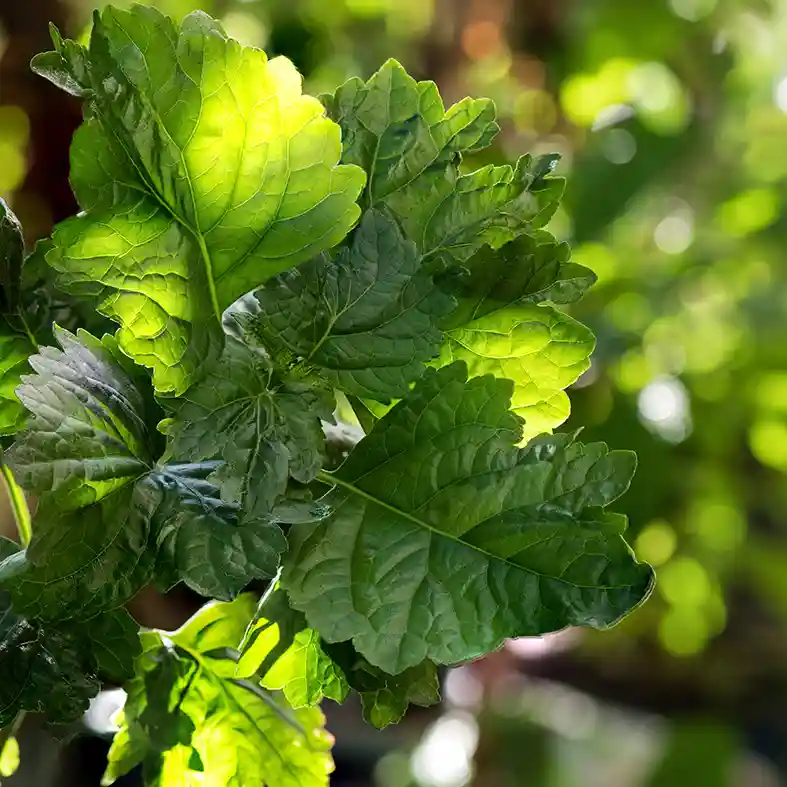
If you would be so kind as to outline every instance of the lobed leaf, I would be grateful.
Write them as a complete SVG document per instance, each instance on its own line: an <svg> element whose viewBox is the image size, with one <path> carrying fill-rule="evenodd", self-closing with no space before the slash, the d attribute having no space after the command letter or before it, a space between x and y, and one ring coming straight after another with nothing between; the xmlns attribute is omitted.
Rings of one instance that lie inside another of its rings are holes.
<svg viewBox="0 0 787 787"><path fill-rule="evenodd" d="M521 421L509 409L513 383L486 376L467 380L467 367L460 361L426 375L413 391L382 419L335 473L319 476L335 486L325 499L333 512L322 522L293 526L281 581L292 603L328 643L351 640L358 652L374 665L394 675L427 659L439 663L457 663L497 648L507 637L541 634L575 624L602 628L613 624L648 595L654 579L651 567L637 563L621 535L621 518L601 510L626 490L636 463L632 453L612 451L600 443L583 446L566 435L535 439L524 449L515 448L521 437Z"/></svg>
<svg viewBox="0 0 787 787"><path fill-rule="evenodd" d="M318 709L291 710L282 698L269 693L252 683L233 677L236 663L223 652L238 641L253 609L247 597L240 597L231 604L209 604L175 633L150 632L143 635L145 650L137 661L137 674L129 686L121 730L113 743L103 784L110 784L141 761L146 785L195 785L207 782L235 787L255 784L264 787L316 787L328 784L328 776L333 767L329 752L332 738L323 730L323 718Z"/></svg>
<svg viewBox="0 0 787 787"><path fill-rule="evenodd" d="M96 15L88 49L54 36L56 52L32 63L41 75L85 97L89 118L73 140L72 183L85 213L57 227L47 261L60 272L59 286L72 293L97 297L99 310L122 326L117 337L124 352L151 369L158 392L180 394L198 377L200 363L216 351L222 312L236 299L279 272L308 259L341 241L358 219L357 197L365 178L358 168L340 165L340 128L328 119L318 101L301 94L301 77L283 57L269 61L263 52L227 38L218 23L199 11L187 16L180 27L152 7L134 6L128 12L110 7Z"/></svg>
<svg viewBox="0 0 787 787"><path fill-rule="evenodd" d="M262 687L272 690L281 690L291 706L297 708L316 705L326 697L341 704L345 699L349 688L343 671L325 651L318 633L309 628L303 615L289 607L285 593L275 586L260 599L255 615L245 633L240 646L241 654L236 671L239 677L248 679L258 674Z"/></svg>
<svg viewBox="0 0 787 787"><path fill-rule="evenodd" d="M14 605L12 595L5 589L0 591L0 729L12 723L20 712L42 713L50 723L60 724L77 720L87 708L89 701L99 690L99 674L112 679L122 680L130 676L129 667L140 649L136 626L124 612L112 613L95 618L89 626L60 625L48 624L19 612ZM0 544L0 575L4 574L6 563L15 561L20 554L18 545L4 538Z"/></svg>
<svg viewBox="0 0 787 787"><path fill-rule="evenodd" d="M273 576L286 543L279 527L268 519L241 514L239 507L220 500L218 488L205 479L216 469L216 463L160 466L154 462L146 400L141 387L148 380L120 354L114 339L98 340L83 330L73 335L59 328L55 333L62 349L46 347L30 360L36 374L26 377L18 395L32 414L27 426L5 457L23 488L41 497L33 538L24 556L17 561L14 594L26 612L47 619L85 618L123 605L157 574L160 582L168 586L182 580L197 592L223 599L234 597L253 577Z"/></svg>
<svg viewBox="0 0 787 787"><path fill-rule="evenodd" d="M414 244L405 240L394 221L375 210L368 210L348 246L332 257L323 255L298 268L281 274L255 293L262 309L253 324L262 342L275 356L288 353L321 371L334 386L349 394L383 400L404 395L412 382L423 373L425 362L437 355L442 338L439 323L454 307L456 301L434 284L432 275L424 269Z"/></svg>
<svg viewBox="0 0 787 787"><path fill-rule="evenodd" d="M280 528L271 521L253 517L220 499L219 490L205 479L215 466L193 464L189 465L168 465L153 472L139 482L135 490L156 534L160 577L172 576L174 581L181 580L194 591L208 597L228 600L234 597L254 578L270 577L276 574L280 554L285 551L287 544Z"/></svg>
<svg viewBox="0 0 787 787"><path fill-rule="evenodd" d="M549 302L557 304L570 303L579 299L596 280L595 274L589 269L570 261L570 249L567 243L558 243L548 233L541 231L536 236L522 235L497 249L485 246L462 263L467 275L462 278L458 287L455 279L451 283L451 291L459 304L441 324L444 329L460 328L470 322L515 304Z"/></svg>
<svg viewBox="0 0 787 787"><path fill-rule="evenodd" d="M368 176L362 202L365 208L384 208L396 217L408 238L416 243L420 255L433 258L435 268L464 261L485 244L497 247L523 233L542 227L554 213L564 186L562 179L547 177L557 158L548 155L534 161L528 156L522 157L513 168L488 166L468 174L459 174L461 156L487 147L497 133L494 104L488 99L465 99L446 111L434 82L415 82L395 60L389 60L366 83L355 77L339 87L334 95L322 97L329 114L342 128L344 162L362 167Z"/></svg>
<svg viewBox="0 0 787 787"><path fill-rule="evenodd" d="M460 359L467 364L469 376L474 377L488 374L513 381L512 411L524 419L522 437L523 443L540 433L549 433L569 417L570 401L564 389L575 382L590 366L590 356L595 346L595 337L588 328L552 306L522 304L489 313L461 327L447 331L440 357L433 365L440 368Z"/></svg>
<svg viewBox="0 0 787 787"><path fill-rule="evenodd" d="M221 487L223 499L240 504L248 517L268 515L286 490L289 477L306 484L314 479L322 465L324 453L324 438L320 420L333 421L334 397L330 389L305 381L278 379L270 361L229 335L221 361L210 368L203 380L191 388L177 404L168 430L170 454L178 460L194 462L221 459L224 463L211 478Z"/></svg>

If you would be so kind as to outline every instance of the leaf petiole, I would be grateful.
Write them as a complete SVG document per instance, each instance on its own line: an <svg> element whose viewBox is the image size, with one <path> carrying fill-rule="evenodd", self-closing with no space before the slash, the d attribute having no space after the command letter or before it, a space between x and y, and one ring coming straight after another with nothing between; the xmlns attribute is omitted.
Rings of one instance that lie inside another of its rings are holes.
<svg viewBox="0 0 787 787"><path fill-rule="evenodd" d="M32 537L32 527L30 511L25 498L23 491L16 481L9 467L0 459L0 468L8 493L8 497L11 504L19 536L20 541L23 547L27 547Z"/></svg>

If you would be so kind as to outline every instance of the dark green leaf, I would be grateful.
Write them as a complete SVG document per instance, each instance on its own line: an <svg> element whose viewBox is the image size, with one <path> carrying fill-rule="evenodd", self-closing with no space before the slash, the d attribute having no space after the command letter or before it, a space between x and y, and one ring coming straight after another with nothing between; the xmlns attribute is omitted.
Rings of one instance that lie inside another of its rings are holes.
<svg viewBox="0 0 787 787"><path fill-rule="evenodd" d="M349 247L342 250L332 259L324 255L300 267L281 274L256 293L262 308L255 324L263 343L275 356L288 353L320 369L335 386L350 394L386 400L406 393L410 384L423 373L425 362L437 355L442 337L438 324L455 305L454 299L436 287L430 274L422 270L421 261L413 244L404 240L394 222L377 211L367 211Z"/></svg>
<svg viewBox="0 0 787 787"><path fill-rule="evenodd" d="M55 38L59 59L50 55L33 63L40 73L86 99L89 118L75 137L72 153L72 183L85 213L57 227L47 261L60 272L59 285L71 293L96 296L99 310L121 325L118 338L123 351L152 370L157 391L181 394L198 375L200 365L217 349L222 310L271 276L338 243L353 226L360 212L355 200L365 181L357 167L340 166L340 129L326 117L319 101L301 94L301 77L283 57L269 61L263 52L228 39L217 22L198 11L186 17L180 28L156 10L138 5L127 11L109 7L96 16L88 50Z"/></svg>
<svg viewBox="0 0 787 787"><path fill-rule="evenodd" d="M349 684L361 697L364 719L375 727L382 728L400 722L411 704L426 707L440 702L439 684L436 666L427 660L396 675L391 675L372 665L355 651L350 642L324 645L325 650L346 677Z"/></svg>
<svg viewBox="0 0 787 787"><path fill-rule="evenodd" d="M219 485L226 500L240 504L247 516L269 515L277 501L286 491L289 476L304 484L312 481L322 466L324 442L321 420L333 421L334 398L332 390L305 382L276 380L269 359L229 336L220 363L211 367L204 380L192 387L178 403L168 430L170 454L179 461L197 462L221 458L224 462L211 479Z"/></svg>
<svg viewBox="0 0 787 787"><path fill-rule="evenodd" d="M101 611L116 609L131 599L152 577L156 556L151 547L152 538L150 520L131 486L104 498L99 502L76 511L62 511L57 503L46 500L39 505L34 521L33 537L24 557L4 564L0 570L0 581L11 590L17 605L27 614L49 621L76 619L88 620Z"/></svg>
<svg viewBox="0 0 787 787"><path fill-rule="evenodd" d="M159 572L180 580L197 592L209 597L231 599L254 578L272 577L278 569L280 555L286 548L286 541L279 527L271 521L241 514L238 508L221 500L218 488L205 480L216 465L169 465L150 473L137 484L134 496L149 518L159 546Z"/></svg>
<svg viewBox="0 0 787 787"><path fill-rule="evenodd" d="M326 496L333 513L320 523L294 526L289 535L291 550L285 560L282 582L295 608L305 612L308 622L329 642L352 640L358 652L373 664L394 675L427 659L439 663L461 662L497 648L507 637L542 634L572 625L611 626L647 596L654 582L651 567L637 563L621 535L621 517L606 514L602 508L626 490L635 466L634 454L609 450L601 443L584 446L565 435L533 440L526 449L517 449L522 423L509 409L513 383L486 376L467 380L466 365L457 363L429 373L360 443L337 472L319 476L336 487Z"/></svg>
<svg viewBox="0 0 787 787"><path fill-rule="evenodd" d="M6 727L23 711L44 714L46 720L54 724L63 724L77 720L87 708L90 699L98 692L100 685L97 675L100 671L111 677L125 677L125 671L139 650L135 626L133 630L122 619L120 613L94 618L90 623L79 626L71 624L61 626L44 624L40 621L20 614L14 607L9 593L0 590L0 728ZM113 634L96 649L96 637L100 632ZM5 546L3 555L13 551Z"/></svg>
<svg viewBox="0 0 787 787"><path fill-rule="evenodd" d="M458 328L488 314L518 303L550 301L554 303L568 303L579 299L596 280L595 274L583 266L570 262L570 249L567 243L558 243L544 231L535 236L523 235L497 249L485 246L462 264L469 274L462 279L459 288L452 282L451 290L458 302L458 307L441 323L444 329Z"/></svg>
<svg viewBox="0 0 787 787"><path fill-rule="evenodd" d="M465 175L458 174L461 155L486 147L498 131L493 103L487 99L464 99L446 112L434 82L415 82L395 60L389 60L367 83L353 77L331 96L322 97L330 116L342 126L343 162L360 165L369 175L362 203L367 207L385 207L395 215L421 254L440 258L443 265L465 260L485 244L497 247L523 233L543 226L554 212L563 189L562 179L546 178L556 157L543 157L533 162L529 156L521 158L515 167L487 167Z"/></svg>

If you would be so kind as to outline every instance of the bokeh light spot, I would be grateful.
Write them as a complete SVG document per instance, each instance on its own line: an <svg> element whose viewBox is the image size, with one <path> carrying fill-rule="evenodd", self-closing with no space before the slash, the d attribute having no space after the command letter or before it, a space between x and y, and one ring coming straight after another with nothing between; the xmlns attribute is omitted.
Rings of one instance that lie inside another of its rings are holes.
<svg viewBox="0 0 787 787"><path fill-rule="evenodd" d="M637 537L635 544L635 553L639 559L654 566L661 566L671 558L675 551L677 543L677 537L673 528L666 522L662 520L655 520L646 526Z"/></svg>

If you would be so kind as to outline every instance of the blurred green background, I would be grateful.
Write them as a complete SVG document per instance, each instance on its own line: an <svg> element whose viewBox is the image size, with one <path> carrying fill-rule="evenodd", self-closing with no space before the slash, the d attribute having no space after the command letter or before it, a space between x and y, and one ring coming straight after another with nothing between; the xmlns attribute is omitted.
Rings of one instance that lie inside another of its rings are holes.
<svg viewBox="0 0 787 787"><path fill-rule="evenodd" d="M658 590L645 606L609 633L567 632L540 640L520 640L488 659L445 675L444 706L410 716L395 732L378 733L362 728L356 709L327 708L337 743L339 787L765 787L787 783L787 218L787 0L162 0L150 3L177 17L198 7L221 19L232 36L294 60L312 93L330 90L354 73L367 77L388 57L397 57L415 77L435 79L447 103L469 94L494 97L504 130L484 161L504 162L525 151L562 153L560 173L569 177L565 203L549 229L574 245L575 259L596 271L601 281L574 311L599 337L592 367L571 391L573 414L565 428L585 427L586 437L637 450L641 462L634 485L622 501L636 554L658 568ZM81 109L28 71L30 55L47 48L50 19L72 37L85 34L94 0L0 0L0 195L10 200L33 241L75 210L67 183L68 145ZM22 737L23 767L8 784L35 787L98 784L105 743L87 736L59 750L33 727ZM155 609L157 623L177 614ZM91 726L103 728L98 706Z"/></svg>

